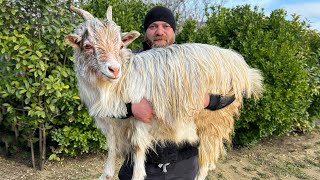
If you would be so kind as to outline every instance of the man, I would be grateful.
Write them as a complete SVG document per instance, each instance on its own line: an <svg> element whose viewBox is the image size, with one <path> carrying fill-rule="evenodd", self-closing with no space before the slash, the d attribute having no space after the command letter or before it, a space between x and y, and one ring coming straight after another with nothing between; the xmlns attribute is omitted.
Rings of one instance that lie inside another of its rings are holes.
<svg viewBox="0 0 320 180"><path fill-rule="evenodd" d="M182 147L177 147L175 144L168 142L165 147L156 146L156 152L150 151L147 155L147 159L145 164L147 176L145 180L194 180L196 176L198 168L198 150L197 146L187 144ZM175 35L176 25L173 13L169 9L160 6L156 6L147 13L144 20L144 27L145 35L143 44L143 48L139 52L151 49L152 48L161 48L169 46L175 42ZM149 124L154 115L155 116L152 106L147 100L143 99L139 103L127 104L128 112L127 118L133 115L136 119ZM204 99L204 108L211 110L215 110L220 109L228 105L234 101L234 97L222 97L218 95L207 95ZM119 172L119 180L131 180L133 169L133 163L129 157L127 157Z"/></svg>

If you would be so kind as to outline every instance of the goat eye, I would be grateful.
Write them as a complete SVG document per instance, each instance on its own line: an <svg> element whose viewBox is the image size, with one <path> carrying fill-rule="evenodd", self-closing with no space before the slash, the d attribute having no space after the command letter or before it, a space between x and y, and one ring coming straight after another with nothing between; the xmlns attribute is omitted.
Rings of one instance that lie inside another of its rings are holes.
<svg viewBox="0 0 320 180"><path fill-rule="evenodd" d="M122 48L125 46L121 45L120 49L124 49Z"/></svg>
<svg viewBox="0 0 320 180"><path fill-rule="evenodd" d="M84 49L88 50L92 48L92 45L88 44L85 44L84 47Z"/></svg>

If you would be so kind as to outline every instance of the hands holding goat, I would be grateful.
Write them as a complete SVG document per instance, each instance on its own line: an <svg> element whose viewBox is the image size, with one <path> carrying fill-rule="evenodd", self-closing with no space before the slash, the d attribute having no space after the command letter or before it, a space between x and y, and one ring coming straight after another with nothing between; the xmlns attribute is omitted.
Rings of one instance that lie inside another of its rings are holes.
<svg viewBox="0 0 320 180"><path fill-rule="evenodd" d="M131 107L133 116L138 120L143 122L146 123L150 123L155 114L152 106L150 102L145 99L143 99L138 103L133 103ZM207 93L204 98L204 108L208 107L208 106L210 102L210 97Z"/></svg>
<svg viewBox="0 0 320 180"><path fill-rule="evenodd" d="M131 107L132 109L132 113L133 115L136 119L145 123L150 123L152 118L154 117L154 111L150 102L145 99L143 99L138 103L133 103Z"/></svg>

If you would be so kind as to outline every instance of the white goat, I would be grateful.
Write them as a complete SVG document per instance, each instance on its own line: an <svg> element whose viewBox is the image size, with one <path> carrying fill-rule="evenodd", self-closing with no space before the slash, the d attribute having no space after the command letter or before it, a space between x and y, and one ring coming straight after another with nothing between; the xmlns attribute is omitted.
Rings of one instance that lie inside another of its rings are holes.
<svg viewBox="0 0 320 180"><path fill-rule="evenodd" d="M145 154L148 150L152 150L155 142L165 144L166 140L181 145L186 142L193 144L200 142L199 149L199 162L200 168L197 179L205 179L209 169L214 169L216 161L223 151L223 141L228 141L233 130L233 116L239 114L239 109L242 103L243 95L258 97L262 94L262 77L259 71L251 68L247 65L242 56L233 51L209 45L199 44L193 44L175 45L165 48L154 49L133 55L129 49L124 48L140 35L135 30L127 33L121 37L120 27L113 22L111 8L109 7L104 21L94 18L90 13L72 6L71 10L83 17L86 21L77 27L74 34L66 36L65 41L74 48L75 65L81 99L88 107L90 115L94 117L97 125L107 137L109 147L108 156L103 175L99 178L106 179L111 179L114 174L116 155L126 155L131 154L134 162L133 180L144 179L146 175L144 164L146 158ZM156 116L148 125L131 117L127 119L119 119L127 114L126 103L132 103L139 102L143 97L152 103ZM220 94L224 96L235 95L236 101L222 110L214 111L203 110L202 100L207 93L212 94Z"/></svg>

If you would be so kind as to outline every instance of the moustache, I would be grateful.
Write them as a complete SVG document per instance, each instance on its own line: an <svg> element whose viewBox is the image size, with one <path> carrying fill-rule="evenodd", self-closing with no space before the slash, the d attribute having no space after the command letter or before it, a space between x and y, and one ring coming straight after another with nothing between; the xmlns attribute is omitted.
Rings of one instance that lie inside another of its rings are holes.
<svg viewBox="0 0 320 180"><path fill-rule="evenodd" d="M162 40L167 41L167 38L165 37L156 37L155 36L154 41Z"/></svg>

